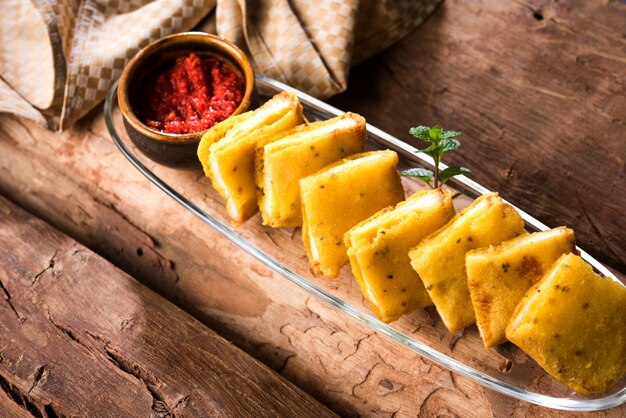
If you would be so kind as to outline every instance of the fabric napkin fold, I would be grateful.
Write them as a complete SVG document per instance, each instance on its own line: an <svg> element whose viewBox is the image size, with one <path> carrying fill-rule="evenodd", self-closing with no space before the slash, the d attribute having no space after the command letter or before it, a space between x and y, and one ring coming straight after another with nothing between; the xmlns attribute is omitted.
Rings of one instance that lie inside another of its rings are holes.
<svg viewBox="0 0 626 418"><path fill-rule="evenodd" d="M0 5L0 112L7 112L31 119L51 129L64 129L91 110L103 100L109 88L120 75L125 64L140 48L161 37L194 28L219 35L243 48L252 60L256 71L289 84L319 98L327 98L346 89L349 68L385 48L407 34L429 16L441 0L238 0L3 0Z"/></svg>

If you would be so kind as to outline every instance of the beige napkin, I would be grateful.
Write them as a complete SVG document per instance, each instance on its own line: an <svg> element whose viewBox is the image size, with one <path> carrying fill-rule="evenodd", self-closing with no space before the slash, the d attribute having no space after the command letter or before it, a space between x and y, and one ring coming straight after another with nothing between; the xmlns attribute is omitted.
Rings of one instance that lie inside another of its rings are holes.
<svg viewBox="0 0 626 418"><path fill-rule="evenodd" d="M140 48L161 37L196 27L214 33L237 44L249 54L257 71L282 81L320 98L326 98L345 90L350 66L365 59L401 38L418 25L432 12L441 0L115 0L0 0L0 112L8 112L32 119L52 129L64 129L92 109L103 100L112 83L119 77L125 64Z"/></svg>

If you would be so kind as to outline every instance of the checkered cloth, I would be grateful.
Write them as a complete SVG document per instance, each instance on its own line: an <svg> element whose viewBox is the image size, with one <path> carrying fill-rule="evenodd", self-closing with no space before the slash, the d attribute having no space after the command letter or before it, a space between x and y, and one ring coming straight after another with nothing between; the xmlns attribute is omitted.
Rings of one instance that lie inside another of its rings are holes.
<svg viewBox="0 0 626 418"><path fill-rule="evenodd" d="M0 0L0 112L8 112L32 119L52 129L64 129L102 101L111 85L120 75L125 64L138 50L152 41L167 35L197 27L208 32L216 33L240 46L249 54L257 71L292 85L317 97L325 98L345 90L350 66L365 59L401 38L423 21L442 0L253 0Z"/></svg>

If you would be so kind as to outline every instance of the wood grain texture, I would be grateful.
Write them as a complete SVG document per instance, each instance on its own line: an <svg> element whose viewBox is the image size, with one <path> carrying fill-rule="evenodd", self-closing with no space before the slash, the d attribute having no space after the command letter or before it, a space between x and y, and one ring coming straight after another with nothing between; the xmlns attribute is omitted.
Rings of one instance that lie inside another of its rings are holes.
<svg viewBox="0 0 626 418"><path fill-rule="evenodd" d="M567 417L569 413L549 410L514 401L460 378L358 325L267 270L163 195L127 163L108 138L101 114L93 114L66 133L56 136L30 123L6 117L0 118L0 191L106 257L272 367L336 411L345 415L402 416L528 416ZM531 97L535 108L526 108L522 87L484 76L476 57L492 54L492 60L509 58L499 71L510 71L514 54L542 30L527 26L536 22L526 4L491 1L485 3L446 1L429 22L396 47L355 69L350 92L334 103L363 113L370 121L402 137L415 122L440 124L467 132L462 162L474 170L473 176L552 225L566 223L575 228L580 238L590 240L584 233L587 220L580 212L575 222L550 218L574 212L571 196L549 181L547 172L536 178L523 177L520 173L531 173L525 160L512 161L526 150L503 148L486 131L502 123L510 124L499 141L517 141L516 128L528 133L526 126L549 128L545 112L576 107L552 104L555 99L535 91ZM576 164L586 161L588 151L570 154L579 162L557 160L565 151L555 147L565 142L551 135L534 135L528 145L543 150L551 163ZM599 203L589 197L607 192L587 186L578 191L585 206ZM598 225L615 239L623 216ZM618 417L626 415L626 409L622 408L579 416ZM619 14L593 25L605 25L618 34ZM618 202L624 166L612 188ZM595 245L595 253L611 259L610 253ZM539 388L553 383L542 377L535 383ZM527 163L542 170L549 166L533 160ZM618 75L624 69L610 65L606 70ZM430 62L423 62L419 50L432 57ZM442 64L456 58L454 69ZM508 177L501 173L502 167L512 168ZM511 101L494 105L494 97ZM563 203L546 199L554 193ZM498 84L497 95L486 87ZM596 0L584 7L601 7ZM569 45L564 32L559 42ZM531 186L548 194L530 192ZM499 37L507 39L508 44L497 43ZM428 80L419 73L429 70ZM449 335L442 345L453 342ZM465 73L462 64L474 72ZM611 8L622 7L609 2Z"/></svg>
<svg viewBox="0 0 626 418"><path fill-rule="evenodd" d="M409 141L408 128L420 124L440 124L446 128L463 131L461 152L452 155L449 161L470 167L472 178L490 189L500 191L503 196L550 226L566 225L574 228L580 245L619 271L626 272L626 215L626 140L624 132L626 120L626 4L622 1L593 1L519 0L513 1L445 0L427 22L402 41L352 70L347 92L331 101L334 105L360 113L372 124Z"/></svg>
<svg viewBox="0 0 626 418"><path fill-rule="evenodd" d="M0 305L0 415L49 417L66 416L156 416L161 417L200 416L334 416L326 408L261 364L227 342L190 316L146 288L101 258L0 197L0 284L2 299Z"/></svg>

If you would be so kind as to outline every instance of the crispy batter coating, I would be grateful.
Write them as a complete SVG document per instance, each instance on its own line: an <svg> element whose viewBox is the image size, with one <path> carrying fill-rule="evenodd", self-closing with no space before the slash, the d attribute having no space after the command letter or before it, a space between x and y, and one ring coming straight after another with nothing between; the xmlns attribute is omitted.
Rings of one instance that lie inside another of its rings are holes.
<svg viewBox="0 0 626 418"><path fill-rule="evenodd" d="M234 225L240 225L257 212L257 193L254 178L255 174L255 150L258 145L268 143L281 138L284 133L304 122L301 105L294 94L282 91L257 109L232 120L227 120L217 125L205 134L199 146L198 155L215 188L226 200L226 209Z"/></svg>
<svg viewBox="0 0 626 418"><path fill-rule="evenodd" d="M515 209L501 199L496 192L479 197L474 203L457 215L444 227L425 239L416 247L410 251L411 264L420 276L446 327L452 332L456 332L475 322L475 316L470 297L465 266L465 255L470 250L496 244L522 234L524 230L524 222Z"/></svg>
<svg viewBox="0 0 626 418"><path fill-rule="evenodd" d="M364 118L354 113L348 113L331 119L298 126L290 131L283 138L258 147L256 151L255 176L259 206L264 224L274 227L293 227L302 225L299 180L316 172L326 166L340 159L363 151L363 146L366 139L366 123Z"/></svg>
<svg viewBox="0 0 626 418"><path fill-rule="evenodd" d="M455 214L452 202L452 192L437 189L417 192L405 201L392 208L386 208L354 227L345 234L344 238L353 272L365 298L379 319L385 322L394 321L404 314L433 304L419 276L411 266L408 252L424 238L447 223Z"/></svg>
<svg viewBox="0 0 626 418"><path fill-rule="evenodd" d="M563 254L575 251L575 234L570 228L560 227L551 230L523 235L496 246L471 251L466 254L466 266L469 290L477 320L477 324L486 349L506 341L505 329L517 304L529 288L541 279L544 273L550 269L555 261Z"/></svg>
<svg viewBox="0 0 626 418"><path fill-rule="evenodd" d="M526 352L547 372L561 382L576 391L585 394L597 394L605 391L623 378L626 373L626 288L613 280L596 274L584 260L571 252L560 257L543 279L529 290L516 308L511 321L506 330L507 338Z"/></svg>
<svg viewBox="0 0 626 418"><path fill-rule="evenodd" d="M356 154L331 165L310 176L300 179L301 198L303 221L303 239L313 272L331 278L338 277L339 269L349 260L342 237L350 228L383 208L395 204L404 199L404 193L396 166L398 162L398 155L392 151L386 150Z"/></svg>

